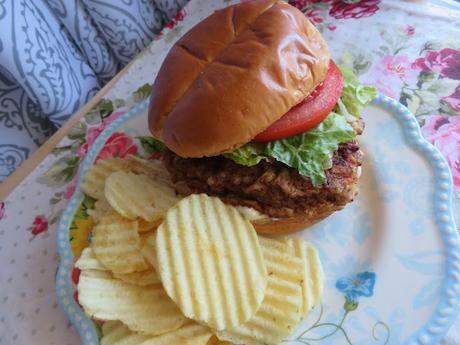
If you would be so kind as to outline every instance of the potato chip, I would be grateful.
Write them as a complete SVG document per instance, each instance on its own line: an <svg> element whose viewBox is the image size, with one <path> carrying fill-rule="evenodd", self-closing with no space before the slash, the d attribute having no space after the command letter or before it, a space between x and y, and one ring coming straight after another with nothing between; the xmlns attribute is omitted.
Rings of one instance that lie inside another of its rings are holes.
<svg viewBox="0 0 460 345"><path fill-rule="evenodd" d="M143 174L139 175L129 172L118 171L111 174L106 181L104 195L111 206L122 216L133 220L139 217L143 218L146 222L152 222L161 220L168 209L177 202L178 198L173 190L167 187Z"/></svg>
<svg viewBox="0 0 460 345"><path fill-rule="evenodd" d="M144 256L147 261L158 271L157 259L155 247L156 235L156 233L153 233L147 236L143 236L143 238L141 246L141 252Z"/></svg>
<svg viewBox="0 0 460 345"><path fill-rule="evenodd" d="M239 212L243 214L244 217L250 221L258 221L267 219L271 219L268 216L260 212L253 208L245 206L235 206L238 210Z"/></svg>
<svg viewBox="0 0 460 345"><path fill-rule="evenodd" d="M92 247L95 255L102 265L106 267L114 273L129 273L148 269L148 265L140 251L141 245L140 238L138 232L138 222L126 219L117 214L110 214L103 217L93 230Z"/></svg>
<svg viewBox="0 0 460 345"><path fill-rule="evenodd" d="M174 185L170 177L170 175L162 161L157 159L149 160L143 159L133 155L129 155L125 157L125 162L127 163L129 170L137 174L142 174L147 176L153 180L160 182L164 185L169 187L170 189L174 189Z"/></svg>
<svg viewBox="0 0 460 345"><path fill-rule="evenodd" d="M81 270L107 270L107 268L103 266L100 262L96 257L91 247L86 247L82 252L79 259L76 261L75 266Z"/></svg>
<svg viewBox="0 0 460 345"><path fill-rule="evenodd" d="M147 270L136 272L122 274L118 273L114 273L114 277L128 283L141 286L145 286L157 284L162 284L154 268L150 266Z"/></svg>
<svg viewBox="0 0 460 345"><path fill-rule="evenodd" d="M83 182L81 185L81 188L84 193L98 200L104 198L104 190L105 182L108 176L112 173L116 171L127 169L127 163L120 159L114 158L116 159L112 159L104 160L100 159L88 169Z"/></svg>
<svg viewBox="0 0 460 345"><path fill-rule="evenodd" d="M141 232L147 232L156 230L157 227L161 224L162 220L162 219L157 220L152 222L148 222L141 218L139 218L138 221L138 231Z"/></svg>
<svg viewBox="0 0 460 345"><path fill-rule="evenodd" d="M218 339L215 335L213 335L206 345L232 345L232 343L226 341L222 341Z"/></svg>
<svg viewBox="0 0 460 345"><path fill-rule="evenodd" d="M139 235L141 239L141 250L144 245L150 238L155 236L156 232L156 227L155 230L149 231L139 232Z"/></svg>
<svg viewBox="0 0 460 345"><path fill-rule="evenodd" d="M110 205L105 198L105 197L95 201L93 209L88 209L87 211L88 215L92 218L94 223L97 224L103 216L107 215L109 213L114 212L113 208Z"/></svg>
<svg viewBox="0 0 460 345"><path fill-rule="evenodd" d="M102 337L100 341L100 345L139 345L153 336L137 333L132 331L125 325L119 321L106 321L102 326Z"/></svg>
<svg viewBox="0 0 460 345"><path fill-rule="evenodd" d="M101 327L102 335L107 335L115 331L123 326L124 326L122 322L118 321L107 321L103 323Z"/></svg>
<svg viewBox="0 0 460 345"><path fill-rule="evenodd" d="M102 270L86 269L84 271L87 277L95 278L100 279L113 279L113 276L111 272L107 270Z"/></svg>
<svg viewBox="0 0 460 345"><path fill-rule="evenodd" d="M294 248L295 254L298 257L303 261L303 276L302 283L303 303L302 314L305 315L311 310L313 306L319 303L321 299L323 288L324 275L318 252L316 250L312 245L303 239L298 237L289 238L285 241Z"/></svg>
<svg viewBox="0 0 460 345"><path fill-rule="evenodd" d="M185 320L179 309L166 294L161 284L151 285L143 287L130 284L124 282L113 278L94 275L84 269L81 273L78 285L78 291L79 301L88 315L96 319L103 320L120 320L132 330L146 334L156 335L172 331L182 326Z"/></svg>
<svg viewBox="0 0 460 345"><path fill-rule="evenodd" d="M167 212L165 220L158 228L156 234L155 248L157 255L157 271L168 294L178 305L186 317L196 320L218 330L234 327L252 317L262 302L267 284L267 274L257 236L252 224L239 213L235 207L224 204L220 199L201 194L188 196L180 201Z"/></svg>
<svg viewBox="0 0 460 345"><path fill-rule="evenodd" d="M302 260L292 254L292 250L287 244L279 242L278 240L261 237L259 239L268 273L268 282L264 300L254 316L248 321L230 330L226 330L217 332L218 338L240 344L253 345L261 345L265 344L272 345L279 344L283 338L291 334L294 328L299 322L301 317L302 299L302 291L299 283L302 278L303 271L303 265Z"/></svg>
<svg viewBox="0 0 460 345"><path fill-rule="evenodd" d="M182 327L170 332L155 336L144 335L133 332L121 322L113 321L107 321L102 327L102 334L101 345L205 345L208 340L212 335L210 329L191 321L186 321Z"/></svg>

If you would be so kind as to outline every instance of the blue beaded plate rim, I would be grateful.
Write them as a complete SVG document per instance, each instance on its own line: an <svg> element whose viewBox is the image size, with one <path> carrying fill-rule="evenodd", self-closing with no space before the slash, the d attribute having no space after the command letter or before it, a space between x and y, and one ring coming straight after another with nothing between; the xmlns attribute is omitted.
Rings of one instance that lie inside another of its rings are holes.
<svg viewBox="0 0 460 345"><path fill-rule="evenodd" d="M421 154L429 163L434 174L435 182L434 204L435 208L435 223L443 241L444 251L446 258L446 274L444 283L440 291L440 301L428 322L415 332L404 342L408 345L417 344L421 345L436 344L441 340L455 319L460 307L460 239L454 222L452 201L453 195L453 187L452 176L447 163L442 154L422 136L420 128L414 115L404 106L395 100L379 93L373 103L385 109L393 114L401 126L408 144ZM69 241L69 230L73 216L84 197L80 187L86 172L92 164L101 148L112 133L129 120L147 111L148 99L131 108L127 113L111 123L98 137L90 149L80 167L78 182L75 193L64 210L58 226L56 244L60 258L56 278L56 288L57 302L79 334L84 345L98 345L98 336L93 323L85 314L73 298L73 284L71 278L74 260Z"/></svg>

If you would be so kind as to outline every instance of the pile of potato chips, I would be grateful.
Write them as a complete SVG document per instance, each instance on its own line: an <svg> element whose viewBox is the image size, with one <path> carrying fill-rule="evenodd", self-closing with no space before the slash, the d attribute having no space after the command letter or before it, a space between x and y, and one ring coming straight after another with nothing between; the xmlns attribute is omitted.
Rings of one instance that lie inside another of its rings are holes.
<svg viewBox="0 0 460 345"><path fill-rule="evenodd" d="M301 238L270 238L259 236L249 220L237 208L224 204L220 199L201 194L178 198L160 161L143 160L132 155L122 159L99 160L89 170L82 185L83 192L96 199L94 209L88 211L94 222L91 245L84 250L75 264L81 271L78 287L79 302L89 316L95 320L103 321L101 345L226 344L278 344L291 333L299 322L321 298L323 274L317 251Z"/></svg>

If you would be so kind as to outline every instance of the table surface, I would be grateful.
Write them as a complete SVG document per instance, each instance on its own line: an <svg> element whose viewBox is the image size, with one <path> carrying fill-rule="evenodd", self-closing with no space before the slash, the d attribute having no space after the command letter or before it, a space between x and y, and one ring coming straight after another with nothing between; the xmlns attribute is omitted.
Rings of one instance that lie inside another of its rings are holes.
<svg viewBox="0 0 460 345"><path fill-rule="evenodd" d="M54 277L58 260L55 248L55 229L59 216L73 192L80 162L97 136L108 124L134 104L149 96L150 85L169 46L194 24L217 8L237 1L222 0L216 1L192 0L182 13L140 54L104 88L0 187L0 261L3 265L0 271L0 344L79 344L78 336L57 306L54 293ZM452 2L449 7L436 5L442 1L428 3L417 1L373 1L335 4L325 1L309 5L300 0L295 2L322 32L329 45L334 59L355 69L363 83L376 86L386 95L398 99L416 114L425 136L443 152L452 169L456 191L455 204L460 211L460 107L460 15ZM460 325L457 321L446 340L447 344L460 344L460 335L454 332ZM121 155L124 142L114 140L113 155Z"/></svg>

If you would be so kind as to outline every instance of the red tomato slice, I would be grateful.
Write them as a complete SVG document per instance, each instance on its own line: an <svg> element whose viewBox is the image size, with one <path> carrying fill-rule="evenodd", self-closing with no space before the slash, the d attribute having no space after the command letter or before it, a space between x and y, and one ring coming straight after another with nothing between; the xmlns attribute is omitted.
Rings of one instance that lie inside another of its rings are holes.
<svg viewBox="0 0 460 345"><path fill-rule="evenodd" d="M292 108L276 122L255 137L254 141L264 142L280 139L299 134L317 126L332 110L336 104L342 92L343 81L343 77L340 70L331 59L325 80L321 83L303 100L298 104Z"/></svg>

